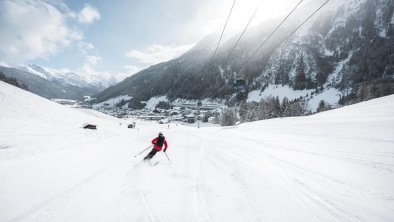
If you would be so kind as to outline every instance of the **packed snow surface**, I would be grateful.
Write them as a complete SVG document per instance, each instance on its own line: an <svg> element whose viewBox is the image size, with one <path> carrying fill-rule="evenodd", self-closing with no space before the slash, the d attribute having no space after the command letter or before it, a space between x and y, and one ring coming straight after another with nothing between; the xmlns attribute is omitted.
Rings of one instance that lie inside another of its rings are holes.
<svg viewBox="0 0 394 222"><path fill-rule="evenodd" d="M292 100L296 99L300 97L304 97L314 91L315 90L295 90L290 87L287 85L268 85L268 87L264 89L265 90L261 92L261 90L256 90L249 92L247 102L252 102L252 101L256 102L260 102L262 98L270 97L270 96L274 97L278 96L281 101L284 97L286 97L290 100Z"/></svg>
<svg viewBox="0 0 394 222"><path fill-rule="evenodd" d="M131 99L133 98L127 95L123 95L121 96L117 96L119 97L112 98L103 102L96 104L93 105L93 107L98 108L104 106L116 107L118 104L124 100L126 101ZM128 105L128 103L125 104Z"/></svg>
<svg viewBox="0 0 394 222"><path fill-rule="evenodd" d="M334 88L328 88L323 91L316 95L308 101L308 107L312 112L316 112L319 105L320 101L324 100L327 103L333 106L334 107L338 104L340 97L340 96L342 93L338 90Z"/></svg>
<svg viewBox="0 0 394 222"><path fill-rule="evenodd" d="M196 128L173 124L169 127L150 122L137 122L137 128L127 130L126 123L103 114L87 110L81 111L62 106L1 82L0 83L0 221L71 221L75 222L142 221L227 221L303 222L326 221L359 221L388 222L394 220L394 96L389 96L307 117L275 119L244 124L233 127L216 127ZM162 151L151 162L160 162L156 167L140 162L147 151L134 159L134 155L147 148L160 130L167 138L169 146L167 153L171 164ZM80 127L85 122L97 124L99 130L85 130Z"/></svg>
<svg viewBox="0 0 394 222"><path fill-rule="evenodd" d="M164 101L162 102L166 102L168 101L167 96L155 96L157 97L153 97L149 99L146 103L146 108L152 110L154 110L157 104L159 104L159 102Z"/></svg>

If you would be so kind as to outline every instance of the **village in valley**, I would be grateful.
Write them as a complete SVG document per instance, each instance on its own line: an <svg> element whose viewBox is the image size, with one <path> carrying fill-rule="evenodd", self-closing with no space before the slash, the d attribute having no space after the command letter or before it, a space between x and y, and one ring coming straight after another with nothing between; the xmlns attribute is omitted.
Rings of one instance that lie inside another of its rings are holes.
<svg viewBox="0 0 394 222"><path fill-rule="evenodd" d="M222 105L218 104L204 104L200 102L194 103L188 103L178 104L174 105L167 102L168 106L167 108L158 108L161 106L157 106L153 109L146 108L139 110L133 110L129 108L121 107L114 107L107 105L97 107L94 107L95 110L120 118L125 119L134 118L144 120L156 121L160 124L166 124L170 122L175 122L185 124L192 124L200 122L206 123L217 124L219 123L219 117L222 109Z"/></svg>
<svg viewBox="0 0 394 222"><path fill-rule="evenodd" d="M155 104L139 110L130 109L127 105L122 105L122 100L116 102L110 101L92 105L91 103L94 99L90 97L86 97L83 101L59 99L52 100L60 104L80 109L91 109L122 119L135 119L151 121L156 121L160 124L167 124L171 122L188 125L197 124L198 128L202 124L208 125L219 124L220 122L220 115L223 109L223 105L215 102L199 101L192 101L171 103L171 102L160 101ZM130 128L135 128L135 122L131 122L128 126Z"/></svg>

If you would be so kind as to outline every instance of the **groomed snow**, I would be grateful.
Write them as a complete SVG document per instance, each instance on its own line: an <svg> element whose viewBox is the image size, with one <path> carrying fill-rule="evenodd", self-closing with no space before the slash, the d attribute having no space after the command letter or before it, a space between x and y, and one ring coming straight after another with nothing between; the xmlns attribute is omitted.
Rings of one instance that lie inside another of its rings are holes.
<svg viewBox="0 0 394 222"><path fill-rule="evenodd" d="M0 221L51 221L96 222L119 221L224 221L228 222L249 221L281 222L350 221L364 221L383 222L394 221L394 95L306 117L275 119L223 128L219 127L195 128L173 124L169 127L150 122L137 122L137 129L127 129L125 124L114 118L92 111L79 111L65 107L0 82ZM170 165L162 151L152 160L160 163L152 167L140 162L145 154L134 158L135 154L146 148L159 131L163 132L168 141L169 147L167 153L172 162ZM98 130L84 130L79 127L84 121L97 123Z"/></svg>
<svg viewBox="0 0 394 222"><path fill-rule="evenodd" d="M157 104L162 101L165 102L169 101L167 100L167 96L156 96L158 97L153 97L146 102L146 106L145 108L152 110L154 110Z"/></svg>
<svg viewBox="0 0 394 222"><path fill-rule="evenodd" d="M287 85L281 86L283 85L270 85L262 92L259 91L261 90L256 90L249 92L247 101L250 102L254 101L255 102L260 102L261 99L267 97L271 96L274 97L278 96L281 101L284 97L286 97L290 100L292 100L300 97L304 97L314 91L315 90L295 90L290 87Z"/></svg>
<svg viewBox="0 0 394 222"><path fill-rule="evenodd" d="M342 93L338 90L334 88L329 88L319 94L315 95L312 99L311 98L308 102L309 109L313 112L316 112L318 107L321 100L323 100L330 105L334 106L335 108L338 103L340 98L340 96Z"/></svg>
<svg viewBox="0 0 394 222"><path fill-rule="evenodd" d="M112 107L114 107L120 102L123 100L129 100L133 97L131 97L127 95L123 95L116 97L97 104L94 104L93 107L96 108L103 106L105 106L105 104L107 104Z"/></svg>

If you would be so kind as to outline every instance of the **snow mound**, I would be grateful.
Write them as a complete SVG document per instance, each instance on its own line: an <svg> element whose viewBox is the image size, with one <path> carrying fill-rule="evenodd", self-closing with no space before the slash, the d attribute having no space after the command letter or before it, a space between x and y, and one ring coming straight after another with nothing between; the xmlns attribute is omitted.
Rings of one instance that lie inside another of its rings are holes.
<svg viewBox="0 0 394 222"><path fill-rule="evenodd" d="M110 134L113 128L119 128L119 120L115 118L93 111L79 110L67 107L56 103L31 93L2 82L0 82L0 124L1 126L0 131L1 139L0 144L13 148L1 154L0 159L10 158L14 156L25 155L52 150L62 149L73 144L77 144L81 142L95 141L101 136L105 136L105 134ZM82 128L85 123L95 124L102 129L97 132L87 132ZM64 138L68 138L68 144L63 143ZM86 134L92 134L92 138L91 136Z"/></svg>

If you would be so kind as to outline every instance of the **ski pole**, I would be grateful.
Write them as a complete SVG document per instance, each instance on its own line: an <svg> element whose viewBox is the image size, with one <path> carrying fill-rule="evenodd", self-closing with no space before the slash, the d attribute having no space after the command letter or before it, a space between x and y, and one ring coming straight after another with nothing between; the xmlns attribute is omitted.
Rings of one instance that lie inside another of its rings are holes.
<svg viewBox="0 0 394 222"><path fill-rule="evenodd" d="M171 162L167 154L165 153L167 152L164 152L170 164L171 164Z"/></svg>
<svg viewBox="0 0 394 222"><path fill-rule="evenodd" d="M139 156L141 154L148 149L154 145L151 145L139 153L134 156L135 157Z"/></svg>

